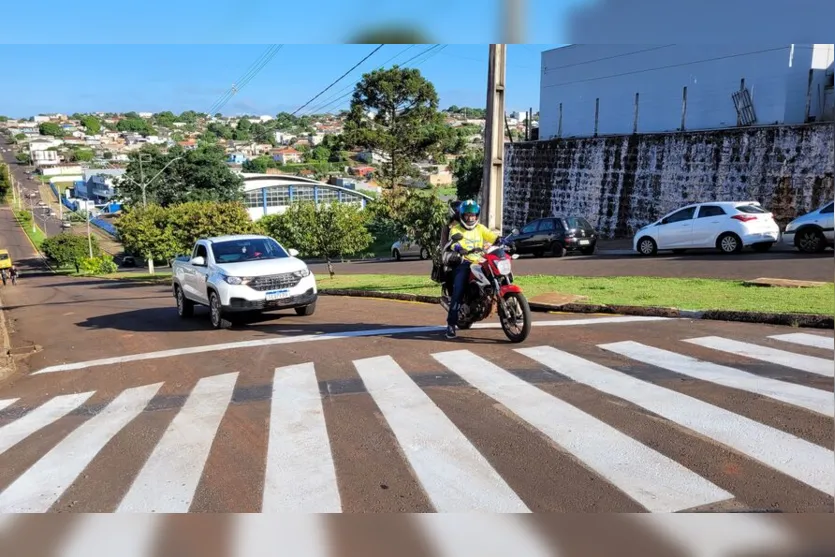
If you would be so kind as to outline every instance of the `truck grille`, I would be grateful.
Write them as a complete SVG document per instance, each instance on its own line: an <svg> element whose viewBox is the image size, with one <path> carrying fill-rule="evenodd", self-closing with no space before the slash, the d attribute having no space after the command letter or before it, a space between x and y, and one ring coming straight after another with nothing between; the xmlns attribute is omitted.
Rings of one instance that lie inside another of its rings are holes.
<svg viewBox="0 0 835 557"><path fill-rule="evenodd" d="M267 291L284 289L294 287L300 282L301 278L291 273L284 273L284 274L265 276L255 278L249 286L255 290L262 291Z"/></svg>

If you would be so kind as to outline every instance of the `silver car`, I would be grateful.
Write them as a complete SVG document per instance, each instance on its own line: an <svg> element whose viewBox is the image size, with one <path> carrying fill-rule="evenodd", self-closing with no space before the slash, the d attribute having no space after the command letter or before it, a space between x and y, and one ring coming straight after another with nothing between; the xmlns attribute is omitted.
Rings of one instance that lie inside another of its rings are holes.
<svg viewBox="0 0 835 557"><path fill-rule="evenodd" d="M782 242L797 247L799 251L806 253L819 253L824 251L827 246L832 247L835 243L835 221L833 217L833 206L835 202L831 201L816 210L795 219L788 224L782 236Z"/></svg>
<svg viewBox="0 0 835 557"><path fill-rule="evenodd" d="M428 259L430 256L429 251L407 237L403 237L394 243L391 248L392 257L399 262L404 257L418 257L422 260Z"/></svg>

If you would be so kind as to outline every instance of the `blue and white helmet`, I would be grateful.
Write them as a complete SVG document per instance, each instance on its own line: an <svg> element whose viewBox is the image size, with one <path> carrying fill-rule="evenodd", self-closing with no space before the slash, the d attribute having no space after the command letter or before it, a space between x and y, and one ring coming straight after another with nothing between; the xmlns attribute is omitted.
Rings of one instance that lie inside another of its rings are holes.
<svg viewBox="0 0 835 557"><path fill-rule="evenodd" d="M464 227L468 230L472 230L477 226L480 214L480 207L478 203L472 200L466 200L461 203L459 207L459 220Z"/></svg>

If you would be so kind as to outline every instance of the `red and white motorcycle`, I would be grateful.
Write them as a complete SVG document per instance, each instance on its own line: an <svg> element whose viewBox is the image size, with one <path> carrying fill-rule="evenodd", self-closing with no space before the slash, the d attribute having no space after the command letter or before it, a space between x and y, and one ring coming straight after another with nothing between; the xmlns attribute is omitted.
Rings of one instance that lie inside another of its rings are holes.
<svg viewBox="0 0 835 557"><path fill-rule="evenodd" d="M498 314L503 331L510 341L516 343L523 342L528 337L531 327L531 311L527 300L520 287L513 283L512 260L517 259L518 255L509 253L511 246L496 244L476 252L479 256L478 264L471 265L471 273L460 304L458 324L459 329L469 329L473 323L481 321L491 316L494 310ZM448 276L437 275L437 281L442 283L441 306L448 312L451 303L452 289L452 275L448 272ZM457 259L462 264L471 264L449 249L451 245L463 238L460 234L455 234L444 248L442 254L447 265L451 264Z"/></svg>

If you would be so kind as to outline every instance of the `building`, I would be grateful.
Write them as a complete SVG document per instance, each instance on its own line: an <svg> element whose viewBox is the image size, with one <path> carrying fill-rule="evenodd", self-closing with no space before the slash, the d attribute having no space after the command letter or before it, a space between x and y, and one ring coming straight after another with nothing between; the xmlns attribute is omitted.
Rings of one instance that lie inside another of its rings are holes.
<svg viewBox="0 0 835 557"><path fill-rule="evenodd" d="M61 164L60 158L58 152L54 150L39 149L30 151L30 159L32 164L37 167L44 167Z"/></svg>
<svg viewBox="0 0 835 557"><path fill-rule="evenodd" d="M801 124L833 117L833 59L835 44L729 44L621 45L585 44L567 46L543 52L541 69L539 139L718 129L752 125Z"/></svg>
<svg viewBox="0 0 835 557"><path fill-rule="evenodd" d="M102 204L112 199L115 195L114 179L123 176L127 170L121 169L89 169L83 172L83 179L75 183L75 196L80 198L93 200L96 204Z"/></svg>
<svg viewBox="0 0 835 557"><path fill-rule="evenodd" d="M365 178L374 173L376 168L369 166L357 166L349 168L349 172L353 175Z"/></svg>
<svg viewBox="0 0 835 557"><path fill-rule="evenodd" d="M245 154L238 152L229 155L227 162L231 164L241 165L249 160Z"/></svg>
<svg viewBox="0 0 835 557"><path fill-rule="evenodd" d="M301 162L301 153L293 148L286 148L274 151L274 160L278 161L281 164L293 163L297 163Z"/></svg>
<svg viewBox="0 0 835 557"><path fill-rule="evenodd" d="M313 201L317 203L328 203L336 201L344 203L355 203L365 207L366 203L372 199L368 195L342 187L317 181L309 178L289 175L240 173L244 178L245 203L252 219L257 220L266 215L282 213L292 202L307 201Z"/></svg>

